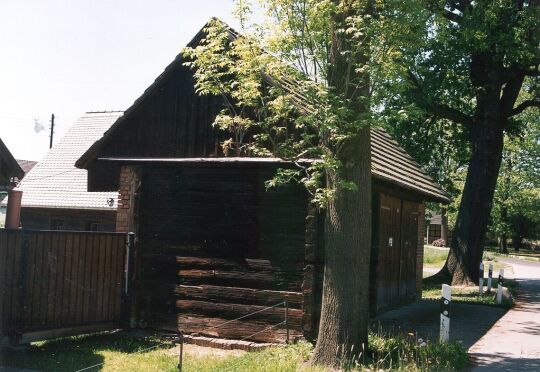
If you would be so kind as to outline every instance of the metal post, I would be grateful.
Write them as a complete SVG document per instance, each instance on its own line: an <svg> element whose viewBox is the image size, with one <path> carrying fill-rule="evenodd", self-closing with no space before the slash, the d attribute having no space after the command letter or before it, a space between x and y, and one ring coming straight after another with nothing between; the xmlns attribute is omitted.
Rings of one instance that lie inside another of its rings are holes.
<svg viewBox="0 0 540 372"><path fill-rule="evenodd" d="M183 335L182 331L179 331L179 342L180 346L179 350L179 354L178 367L177 365L179 372L183 371L182 370L183 356Z"/></svg>
<svg viewBox="0 0 540 372"><path fill-rule="evenodd" d="M135 320L132 315L133 295L134 264L135 260L134 253L134 245L135 233L129 232L126 237L126 250L125 263L124 278L123 301L123 317L122 322L124 323L124 327L134 328L136 324Z"/></svg>
<svg viewBox="0 0 540 372"><path fill-rule="evenodd" d="M289 335L288 318L288 304L287 300L284 301L285 311L285 319L286 337L286 343L289 344Z"/></svg>

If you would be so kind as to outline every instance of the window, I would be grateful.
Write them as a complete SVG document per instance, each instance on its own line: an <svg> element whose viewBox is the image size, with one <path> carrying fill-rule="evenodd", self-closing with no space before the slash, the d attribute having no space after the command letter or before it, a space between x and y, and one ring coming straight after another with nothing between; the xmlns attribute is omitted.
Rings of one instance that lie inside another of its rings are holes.
<svg viewBox="0 0 540 372"><path fill-rule="evenodd" d="M51 219L50 229L53 230L63 230L65 229L64 225L64 221L60 219Z"/></svg>

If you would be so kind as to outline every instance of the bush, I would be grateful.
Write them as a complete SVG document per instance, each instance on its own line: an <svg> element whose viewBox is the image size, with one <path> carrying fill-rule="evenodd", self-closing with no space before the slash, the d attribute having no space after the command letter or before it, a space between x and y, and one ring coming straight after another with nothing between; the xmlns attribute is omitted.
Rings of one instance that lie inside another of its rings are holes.
<svg viewBox="0 0 540 372"><path fill-rule="evenodd" d="M438 239L432 242L432 246L439 247L446 247L447 245L445 240L443 239Z"/></svg>

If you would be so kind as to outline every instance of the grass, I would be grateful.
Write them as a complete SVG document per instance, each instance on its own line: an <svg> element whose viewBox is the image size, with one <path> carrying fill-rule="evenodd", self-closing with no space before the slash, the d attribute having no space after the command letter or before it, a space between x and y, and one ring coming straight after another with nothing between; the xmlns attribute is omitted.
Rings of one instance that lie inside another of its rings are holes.
<svg viewBox="0 0 540 372"><path fill-rule="evenodd" d="M424 267L432 269L440 269L444 264L448 255L448 249L435 248L431 246L424 246ZM493 264L493 275L497 277L497 274L500 269L506 266L502 263L497 261L497 259L500 255L496 254L496 252L486 250L483 257L484 269L487 276L489 264Z"/></svg>
<svg viewBox="0 0 540 372"><path fill-rule="evenodd" d="M452 301L456 302L486 305L498 307L509 308L513 306L513 303L508 301L503 300L503 304L497 304L495 301L495 290L498 284L498 278L493 278L493 290L489 295L485 290L483 295L479 296L478 291L478 287L463 287L465 288L455 287L452 288ZM424 278L422 286L422 298L427 299L439 300L441 296L441 287L443 282L438 279L430 278ZM503 285L508 288L515 298L518 284L515 280L505 279ZM487 286L487 280L483 282Z"/></svg>
<svg viewBox="0 0 540 372"><path fill-rule="evenodd" d="M26 352L11 352L2 354L2 364L6 366L37 369L45 371L75 371L93 365L103 364L86 371L176 371L178 360L176 349L164 339L154 336L143 338L136 338L119 333L81 336L32 344ZM434 370L461 370L467 365L467 353L460 343L443 344L421 341L410 335L386 336L379 332L370 334L371 351L362 356L357 362L343 364L345 370L363 371L367 368L373 370L399 370L403 371ZM305 341L294 345L270 348L259 352L245 353L234 353L206 348L206 353L197 352L194 346L186 345L184 356L183 371L212 372L249 372L253 371L268 372L292 372L296 371L315 372L323 372L321 368L311 367L306 364L312 352L312 345Z"/></svg>

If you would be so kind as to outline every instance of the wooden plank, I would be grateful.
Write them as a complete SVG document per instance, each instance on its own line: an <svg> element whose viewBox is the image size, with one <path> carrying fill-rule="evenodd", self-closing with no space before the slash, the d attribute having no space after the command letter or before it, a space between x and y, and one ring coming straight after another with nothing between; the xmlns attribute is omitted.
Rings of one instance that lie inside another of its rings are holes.
<svg viewBox="0 0 540 372"><path fill-rule="evenodd" d="M41 276L41 279L39 283L40 289L39 307L38 311L39 317L39 326L44 327L47 321L48 299L48 292L50 276L50 273L48 269L48 259L50 243L50 235L44 235L40 234L38 238L38 244L41 248L40 249L41 255L39 264L41 268L40 272Z"/></svg>
<svg viewBox="0 0 540 372"><path fill-rule="evenodd" d="M77 294L75 310L74 324L80 325L84 323L84 316L85 308L84 308L86 293L85 281L86 265L85 266L87 252L86 245L87 236L84 235L79 237L79 250L77 266L77 273L76 277L77 289Z"/></svg>
<svg viewBox="0 0 540 372"><path fill-rule="evenodd" d="M284 321L286 311L283 305L276 307L270 308L263 306L225 303L220 303L191 300L176 300L176 307L182 315L193 315L209 317L218 317L226 319L234 319L246 316L249 321L258 321L270 324L275 324ZM288 319L291 329L302 331L302 309L288 309Z"/></svg>
<svg viewBox="0 0 540 372"><path fill-rule="evenodd" d="M94 284L92 280L93 270L93 241L92 236L88 235L85 238L84 271L84 282L83 317L80 324L88 324L92 322L91 313L91 309L93 306L93 300Z"/></svg>
<svg viewBox="0 0 540 372"><path fill-rule="evenodd" d="M104 264L104 273L103 278L104 282L103 295L103 302L102 321L106 321L111 320L111 314L110 310L111 302L111 290L112 286L111 284L112 276L111 278L112 252L112 236L105 236L105 249L104 253L105 257Z"/></svg>
<svg viewBox="0 0 540 372"><path fill-rule="evenodd" d="M57 258L56 287L54 295L55 304L54 313L54 326L58 327L62 325L63 321L62 315L66 304L65 298L63 296L64 289L65 279L64 271L66 262L66 249L68 234L58 234L57 241Z"/></svg>
<svg viewBox="0 0 540 372"><path fill-rule="evenodd" d="M77 306L79 295L81 289L78 280L79 259L80 245L80 240L81 238L79 234L73 234L71 249L71 269L69 274L70 292L70 301L68 315L69 313L68 320L70 325L76 324L76 316Z"/></svg>
<svg viewBox="0 0 540 372"><path fill-rule="evenodd" d="M62 326L66 326L70 325L70 311L72 299L71 292L72 284L72 280L71 275L73 263L74 243L74 238L75 234L65 234L64 258L63 281L62 279L63 285L61 297L62 297L62 308L60 313L61 315L60 323Z"/></svg>
<svg viewBox="0 0 540 372"><path fill-rule="evenodd" d="M47 267L49 278L49 285L47 295L47 310L46 325L53 328L55 319L55 293L57 277L58 259L58 235L54 233L49 235L49 241L47 259Z"/></svg>
<svg viewBox="0 0 540 372"><path fill-rule="evenodd" d="M161 284L162 288L178 296L182 299L201 300L215 302L242 304L248 304L266 306L270 306L278 303L287 300L291 308L302 308L303 296L301 292L273 291L234 287L215 286L209 285L194 286ZM160 291L159 283L152 282L147 283L143 283L143 288L146 288L145 292L150 292L152 288L156 291Z"/></svg>
<svg viewBox="0 0 540 372"><path fill-rule="evenodd" d="M6 245L7 235L6 230L0 230L0 293L0 336L4 334L4 330L5 326L3 321L5 317L4 307L6 303L6 299L5 295L6 291L6 279L8 274L7 269L7 249Z"/></svg>

